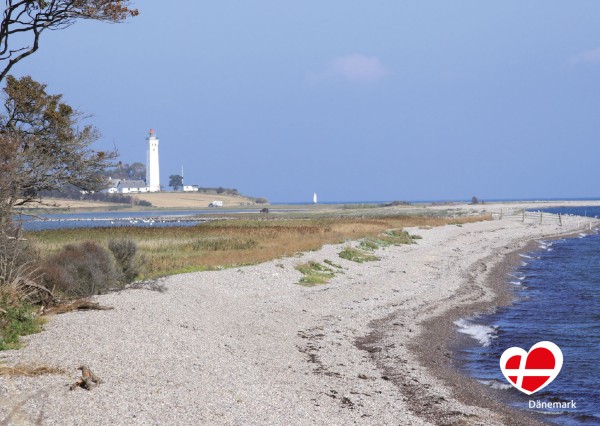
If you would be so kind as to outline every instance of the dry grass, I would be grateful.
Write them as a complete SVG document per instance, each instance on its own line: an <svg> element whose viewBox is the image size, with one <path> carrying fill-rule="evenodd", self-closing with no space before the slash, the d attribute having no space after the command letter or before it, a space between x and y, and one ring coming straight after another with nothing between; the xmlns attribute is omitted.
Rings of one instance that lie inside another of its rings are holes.
<svg viewBox="0 0 600 426"><path fill-rule="evenodd" d="M5 376L14 377L21 376L32 377L46 375L64 375L68 374L68 370L58 367L38 365L18 364L14 366L10 366L0 365L0 376Z"/></svg>
<svg viewBox="0 0 600 426"><path fill-rule="evenodd" d="M288 220L264 219L215 221L192 227L145 228L139 227L71 229L35 232L31 234L44 255L52 254L66 244L76 243L85 240L91 240L107 245L110 240L127 238L135 241L146 262L142 267L141 278L149 279L170 274L258 263L277 258L319 249L323 245L377 236L386 230L408 227L441 226L450 223L462 223L488 220L489 216L457 218L449 218L414 216L391 216L385 217L322 218L314 219Z"/></svg>
<svg viewBox="0 0 600 426"><path fill-rule="evenodd" d="M216 200L223 201L224 207L229 207L249 204L255 204L251 199L241 196L236 196L221 194L207 194L195 192L164 192L160 193L131 194L136 198L150 202L153 207L162 208L171 208L194 209L207 208L209 203Z"/></svg>

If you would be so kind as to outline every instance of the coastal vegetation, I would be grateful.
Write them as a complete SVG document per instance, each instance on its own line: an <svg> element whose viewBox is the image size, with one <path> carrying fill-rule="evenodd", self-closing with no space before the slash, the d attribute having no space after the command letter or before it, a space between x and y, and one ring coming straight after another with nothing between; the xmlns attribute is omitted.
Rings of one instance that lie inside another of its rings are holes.
<svg viewBox="0 0 600 426"><path fill-rule="evenodd" d="M297 219L247 219L217 220L189 227L132 227L48 230L30 233L26 236L33 241L44 256L52 255L68 244L77 244L89 239L107 247L111 240L125 239L136 243L139 251L145 261L139 266L141 279L152 279L176 273L225 268L258 263L307 251L318 250L323 244L332 244L368 238L378 242L378 246L404 243L416 239L400 229L407 227L438 226L457 221L462 223L484 220L487 216L456 218L413 216L389 216L385 217L365 217Z"/></svg>
<svg viewBox="0 0 600 426"><path fill-rule="evenodd" d="M358 263L362 263L370 261L375 261L380 259L376 256L359 249L351 247L345 247L339 254L340 258L346 259Z"/></svg>
<svg viewBox="0 0 600 426"><path fill-rule="evenodd" d="M46 85L26 76L17 79L9 73L16 64L33 54L39 49L43 35L50 31L65 29L79 20L92 20L116 23L138 14L138 10L130 8L129 0L110 0L104 1L84 0L26 1L6 0L0 27L0 82L7 83L3 89L3 108L0 112L0 350L18 347L18 337L38 331L42 322L35 314L36 308L32 305L49 299L53 291L45 287L42 279L44 272L38 251L22 236L21 228L12 221L16 208L42 202L42 193L61 189L65 185L71 184L88 193L102 188L103 180L100 174L117 156L116 152L92 150L90 146L98 137L99 133L94 127L83 122L84 116L63 101L60 94L46 93Z"/></svg>
<svg viewBox="0 0 600 426"><path fill-rule="evenodd" d="M300 280L300 284L307 286L313 286L317 285L324 284L334 277L335 273L334 270L317 262L311 261L296 266L296 270L297 270L303 275Z"/></svg>
<svg viewBox="0 0 600 426"><path fill-rule="evenodd" d="M36 308L27 302L18 302L14 299L10 298L8 294L3 294L0 299L0 350L15 349L20 346L19 341L20 336L32 334L41 331L44 319L36 315Z"/></svg>
<svg viewBox="0 0 600 426"><path fill-rule="evenodd" d="M11 264L15 275L5 274L0 282L0 294L5 295L0 301L0 330L3 337L1 348L17 347L19 336L37 331L41 325L36 316L37 306L54 304L125 288L134 280L150 280L176 273L218 269L247 265L318 249L323 245L361 240L363 250L346 248L341 253L353 253L347 259L358 261L357 250L367 257L376 258L369 250L393 244L407 244L416 238L402 230L406 227L427 227L486 220L487 216L455 218L397 215L390 216L322 217L298 219L279 219L247 218L215 220L194 226L180 227L123 227L50 230L24 233L21 240L5 239L5 246L0 257L0 267ZM325 264L311 263L297 266L303 274L301 285L321 285L343 269L340 265L330 261Z"/></svg>
<svg viewBox="0 0 600 426"><path fill-rule="evenodd" d="M46 200L51 199L76 200L81 201L93 201L118 204L122 204L131 206L148 207L152 207L152 203L146 200L139 199L138 197L116 193L96 192L87 193L72 185L63 185L60 190L46 191L40 193L40 196ZM53 206L51 201L48 205Z"/></svg>

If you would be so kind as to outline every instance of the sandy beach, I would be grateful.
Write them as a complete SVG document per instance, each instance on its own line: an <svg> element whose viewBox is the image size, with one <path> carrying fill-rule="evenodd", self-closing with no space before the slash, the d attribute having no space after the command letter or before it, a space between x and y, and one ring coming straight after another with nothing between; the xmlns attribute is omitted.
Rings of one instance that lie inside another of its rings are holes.
<svg viewBox="0 0 600 426"><path fill-rule="evenodd" d="M516 255L532 241L587 230L592 219L563 216L562 227L555 221L521 223L514 220L498 220L409 231L422 237L416 244L378 249L379 261L360 264L339 258L338 254L345 245L330 245L314 252L243 268L172 276L160 281L164 291L153 289L128 290L99 297L97 301L113 310L69 313L52 317L42 333L25 338L27 344L21 350L0 352L0 363L57 366L70 373L37 377L0 377L0 419L9 424L391 424L534 424L534 420L503 407L491 392L456 371L451 352L455 319L511 301L506 279ZM327 284L310 288L298 285L300 274L294 267L301 262L331 260L344 269ZM104 382L92 391L68 389L78 376L77 366L88 364ZM486 204L487 211L497 211L500 207Z"/></svg>

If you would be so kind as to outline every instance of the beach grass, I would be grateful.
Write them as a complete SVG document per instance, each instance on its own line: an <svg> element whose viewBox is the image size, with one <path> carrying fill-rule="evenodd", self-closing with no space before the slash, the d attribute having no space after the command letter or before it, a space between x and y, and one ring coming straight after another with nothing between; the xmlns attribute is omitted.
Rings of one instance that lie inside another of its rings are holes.
<svg viewBox="0 0 600 426"><path fill-rule="evenodd" d="M18 349L21 345L20 336L30 335L41 331L47 319L36 316L34 307L24 303L18 304L12 303L8 303L6 299L0 301L0 308L2 315L0 315L0 350Z"/></svg>
<svg viewBox="0 0 600 426"><path fill-rule="evenodd" d="M292 256L302 252L317 250L325 244L333 244L366 238L372 238L386 244L397 244L400 240L408 238L401 229L407 227L443 226L451 222L465 223L488 220L490 216L476 216L457 218L400 215L377 217L333 217L301 219L242 219L216 220L189 227L132 227L67 229L30 232L27 236L38 248L43 257L57 252L66 245L91 240L107 246L111 240L129 239L135 242L145 261L141 268L140 279L151 279L172 274L233 267L258 263L281 257Z"/></svg>
<svg viewBox="0 0 600 426"><path fill-rule="evenodd" d="M378 257L366 251L351 247L345 247L339 254L340 258L352 261L358 263L362 263L366 262L379 260Z"/></svg>
<svg viewBox="0 0 600 426"><path fill-rule="evenodd" d="M321 285L327 283L335 274L334 270L317 262L311 261L296 266L296 270L297 270L303 274L302 278L300 280L300 284L304 285L309 286Z"/></svg>

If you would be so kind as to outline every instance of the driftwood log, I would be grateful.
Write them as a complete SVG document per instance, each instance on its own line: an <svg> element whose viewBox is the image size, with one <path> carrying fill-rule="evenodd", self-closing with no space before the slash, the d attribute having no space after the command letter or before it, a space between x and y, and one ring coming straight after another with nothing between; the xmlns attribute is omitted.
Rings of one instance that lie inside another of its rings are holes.
<svg viewBox="0 0 600 426"><path fill-rule="evenodd" d="M62 304L52 307L43 309L42 314L47 315L61 314L74 311L91 310L111 310L114 308L107 306L103 306L85 299L81 299L70 303L66 303Z"/></svg>
<svg viewBox="0 0 600 426"><path fill-rule="evenodd" d="M82 377L76 382L70 386L70 390L73 390L79 387L83 388L87 390L91 390L92 389L102 382L102 380L92 372L88 366L83 365L78 368L78 370L81 370Z"/></svg>

